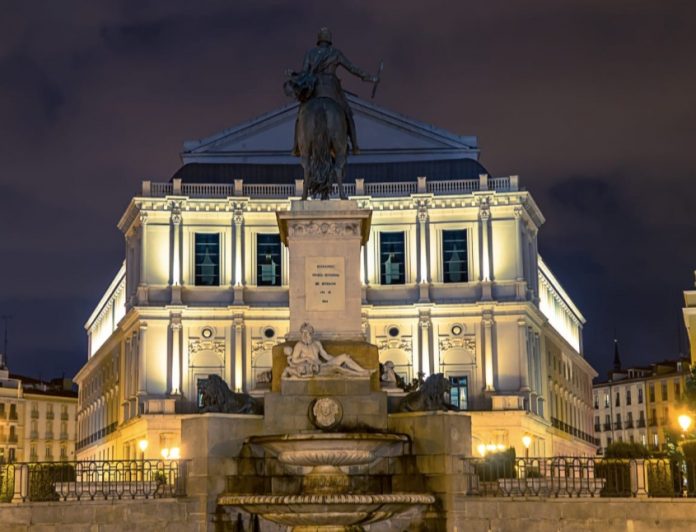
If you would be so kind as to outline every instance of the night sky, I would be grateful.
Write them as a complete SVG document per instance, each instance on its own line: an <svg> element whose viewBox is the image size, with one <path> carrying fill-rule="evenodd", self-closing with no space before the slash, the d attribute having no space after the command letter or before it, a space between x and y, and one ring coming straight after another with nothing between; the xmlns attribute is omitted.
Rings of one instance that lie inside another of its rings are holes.
<svg viewBox="0 0 696 532"><path fill-rule="evenodd" d="M547 220L539 234L539 251L587 319L584 354L602 376L611 363L615 330L625 364L645 364L689 351L681 322L682 291L693 286L696 182L696 2L603 0L514 2L366 1L339 2L263 1L4 1L0 26L0 314L10 314L8 359L13 372L42 377L72 376L87 359L83 325L123 260L123 238L115 225L144 178L166 182L181 163L178 156L184 140L204 137L287 103L281 87L285 68L297 68L322 24L332 28L335 44L355 63L372 72L383 58L385 69L375 103L458 134L479 136L482 162L492 175L520 174L521 184L531 191ZM346 88L367 99L371 87L344 76Z"/></svg>

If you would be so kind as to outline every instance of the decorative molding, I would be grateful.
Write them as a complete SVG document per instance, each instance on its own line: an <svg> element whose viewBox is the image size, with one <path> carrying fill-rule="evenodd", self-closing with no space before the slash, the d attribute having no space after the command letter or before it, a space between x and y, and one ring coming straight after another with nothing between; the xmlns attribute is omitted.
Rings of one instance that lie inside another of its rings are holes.
<svg viewBox="0 0 696 532"><path fill-rule="evenodd" d="M318 235L334 236L360 236L360 224L353 222L325 222L323 221L317 222L310 220L311 221L295 222L289 223L289 234L293 236Z"/></svg>
<svg viewBox="0 0 696 532"><path fill-rule="evenodd" d="M224 357L225 353L225 342L216 340L203 340L197 339L189 342L189 354L195 354L204 351L211 351L215 352L218 356Z"/></svg>
<svg viewBox="0 0 696 532"><path fill-rule="evenodd" d="M474 355L476 351L476 340L475 335L471 335L455 336L451 336L440 339L439 344L440 352L443 353L451 349L464 349Z"/></svg>
<svg viewBox="0 0 696 532"><path fill-rule="evenodd" d="M400 337L396 338L384 338L376 345L380 351L385 350L400 350L405 351L410 353L412 350L412 341L410 337Z"/></svg>

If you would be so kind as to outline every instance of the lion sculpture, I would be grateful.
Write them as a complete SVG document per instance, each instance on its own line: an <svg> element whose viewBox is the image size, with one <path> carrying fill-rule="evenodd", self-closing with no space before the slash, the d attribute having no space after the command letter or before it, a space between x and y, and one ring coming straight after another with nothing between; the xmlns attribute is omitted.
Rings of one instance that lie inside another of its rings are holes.
<svg viewBox="0 0 696 532"><path fill-rule="evenodd" d="M405 412L451 410L457 411L460 409L449 403L449 393L451 386L450 381L441 373L437 373L429 376L418 390L410 393L403 398L398 406L398 411Z"/></svg>
<svg viewBox="0 0 696 532"><path fill-rule="evenodd" d="M217 375L212 374L208 376L207 382L202 388L202 406L199 411L204 412L234 413L243 414L262 414L262 407L260 403L248 394L232 392L223 379Z"/></svg>

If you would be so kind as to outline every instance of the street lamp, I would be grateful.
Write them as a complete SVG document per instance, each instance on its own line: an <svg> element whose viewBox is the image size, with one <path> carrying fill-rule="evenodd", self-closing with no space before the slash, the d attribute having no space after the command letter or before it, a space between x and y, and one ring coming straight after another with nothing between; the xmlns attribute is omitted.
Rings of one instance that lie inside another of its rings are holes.
<svg viewBox="0 0 696 532"><path fill-rule="evenodd" d="M532 442L532 438L528 435L524 435L522 438L522 442L525 448L525 458L528 459L529 457L529 448Z"/></svg>
<svg viewBox="0 0 696 532"><path fill-rule="evenodd" d="M138 443L139 449L141 450L142 456L143 461L145 457L146 456L144 456L149 444L148 440L146 439L140 439Z"/></svg>
<svg viewBox="0 0 696 532"><path fill-rule="evenodd" d="M162 457L166 460L169 458L170 454L170 449L168 448L163 448L161 451L161 453Z"/></svg>
<svg viewBox="0 0 696 532"><path fill-rule="evenodd" d="M685 438L685 434L691 425L692 423L692 419L689 415L685 414L683 414L678 417L678 422L682 430L682 437Z"/></svg>

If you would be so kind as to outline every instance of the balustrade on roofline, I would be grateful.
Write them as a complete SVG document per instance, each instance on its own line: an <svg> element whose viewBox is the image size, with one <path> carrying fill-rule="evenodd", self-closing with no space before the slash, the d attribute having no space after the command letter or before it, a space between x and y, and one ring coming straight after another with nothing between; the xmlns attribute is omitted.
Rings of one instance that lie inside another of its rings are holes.
<svg viewBox="0 0 696 532"><path fill-rule="evenodd" d="M344 185L344 193L349 196L394 197L405 197L415 194L428 193L438 195L466 194L483 191L512 192L520 190L518 176L497 177L491 178L485 174L481 174L478 179L465 179L428 181L426 177L419 177L416 181L400 182L366 182L359 177L355 182ZM233 183L182 183L180 179L175 179L169 183L143 181L142 196L150 197L183 196L193 198L213 198L246 197L262 199L281 199L301 196L303 191L303 180L299 179L293 184L245 184L243 179L235 179ZM334 185L331 197L338 197L338 187Z"/></svg>

